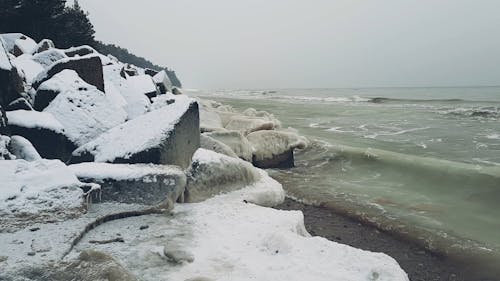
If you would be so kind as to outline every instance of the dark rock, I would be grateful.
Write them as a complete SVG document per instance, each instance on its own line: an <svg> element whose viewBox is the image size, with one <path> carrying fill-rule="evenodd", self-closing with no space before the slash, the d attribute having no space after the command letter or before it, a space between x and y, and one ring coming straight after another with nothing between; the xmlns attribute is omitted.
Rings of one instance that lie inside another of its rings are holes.
<svg viewBox="0 0 500 281"><path fill-rule="evenodd" d="M8 120L5 112L2 106L0 104L0 135L8 135L8 129L7 124L8 126Z"/></svg>
<svg viewBox="0 0 500 281"><path fill-rule="evenodd" d="M86 82L96 87L101 91L104 92L104 86L103 71L101 59L97 56L91 56L87 57L80 57L65 59L59 61L55 63L48 69L42 74L38 76L32 84L33 88L37 89L41 84L63 70L68 69L76 71L79 76Z"/></svg>
<svg viewBox="0 0 500 281"><path fill-rule="evenodd" d="M100 185L100 199L104 202L114 202L136 204L157 205L167 200L170 202L176 202L179 197L183 195L186 184L186 176L181 168L176 166L137 164L132 165L120 164L98 163L82 163L68 166L76 175L80 181L87 183L95 183Z"/></svg>
<svg viewBox="0 0 500 281"><path fill-rule="evenodd" d="M150 76L153 77L157 74L158 74L158 71L152 69L146 68L145 70L145 74Z"/></svg>
<svg viewBox="0 0 500 281"><path fill-rule="evenodd" d="M33 109L30 103L24 98L18 98L10 103L7 107L6 109L7 111L22 110L33 110Z"/></svg>
<svg viewBox="0 0 500 281"><path fill-rule="evenodd" d="M293 168L294 166L294 156L293 149L291 149L279 155L274 155L273 158L258 160L254 154L252 162L254 166L265 169L266 168L282 168L280 169Z"/></svg>
<svg viewBox="0 0 500 281"><path fill-rule="evenodd" d="M5 109L9 103L21 97L24 90L24 83L22 75L18 71L15 67L11 65L7 51L2 44L0 40L0 60L4 61L0 66L0 105Z"/></svg>
<svg viewBox="0 0 500 281"><path fill-rule="evenodd" d="M172 91L172 84L165 70L163 70L159 72L153 77L153 79L159 89L161 94L166 94L164 93Z"/></svg>
<svg viewBox="0 0 500 281"><path fill-rule="evenodd" d="M134 164L139 163L167 164L180 166L186 168L190 165L192 156L200 145L199 118L198 103L193 101L187 102L185 111L177 111L174 116L170 111L171 107L177 105L178 101L175 103L138 117L114 128L104 133L95 140L88 143L77 149L73 154L72 163L91 162L95 161L99 162L126 163ZM124 135L134 135L141 134L141 130L145 130L144 125L159 122L165 122L165 128L158 132L159 135L145 134L142 138L133 137L140 140L140 150L138 150L136 145L132 142L125 142L122 140ZM173 125L173 129L169 128ZM145 142L147 146L143 145Z"/></svg>
<svg viewBox="0 0 500 281"><path fill-rule="evenodd" d="M139 229L141 230L144 230L149 228L149 225L143 225L142 227L141 225Z"/></svg>
<svg viewBox="0 0 500 281"><path fill-rule="evenodd" d="M55 46L52 40L48 39L43 39L38 43L36 53L40 53L44 51L46 51L52 48L55 48Z"/></svg>
<svg viewBox="0 0 500 281"><path fill-rule="evenodd" d="M30 120L43 120L47 119L47 113L42 112L18 110L16 111L7 112L7 117L11 118L8 124L8 129L12 135L19 135L30 141L36 150L43 158L52 159L59 159L66 163L71 157L71 153L78 147L70 141L61 128L56 128L46 127L43 123L26 125L28 122L21 120L20 116L31 114ZM15 115L15 119L11 117Z"/></svg>
<svg viewBox="0 0 500 281"><path fill-rule="evenodd" d="M56 97L59 93L60 92L55 90L39 89L36 93L33 106L35 110L40 111L41 111L47 107Z"/></svg>
<svg viewBox="0 0 500 281"><path fill-rule="evenodd" d="M179 95L183 94L181 90L179 88L175 87L172 88L172 93L175 95Z"/></svg>
<svg viewBox="0 0 500 281"><path fill-rule="evenodd" d="M87 45L82 45L84 46L75 47L64 50L65 53L68 57L83 56L96 53L95 49Z"/></svg>

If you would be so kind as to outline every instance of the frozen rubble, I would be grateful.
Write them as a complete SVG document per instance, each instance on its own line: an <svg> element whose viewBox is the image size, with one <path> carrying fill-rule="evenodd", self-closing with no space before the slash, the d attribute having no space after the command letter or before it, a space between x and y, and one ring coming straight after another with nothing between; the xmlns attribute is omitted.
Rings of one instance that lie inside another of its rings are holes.
<svg viewBox="0 0 500 281"><path fill-rule="evenodd" d="M173 88L164 71L156 72L121 62L111 56L105 56L88 46L78 46L64 50L58 49L49 39L36 42L27 36L18 33L0 35L0 280L286 280L409 280L394 259L383 254L367 252L309 235L306 231L302 212L268 209L284 201L285 193L281 185L259 168L256 160L266 162L265 167L278 167L284 162L293 164L293 151L307 147L307 141L296 134L281 129L281 123L272 114L250 108L241 112L218 102L192 99Z"/></svg>

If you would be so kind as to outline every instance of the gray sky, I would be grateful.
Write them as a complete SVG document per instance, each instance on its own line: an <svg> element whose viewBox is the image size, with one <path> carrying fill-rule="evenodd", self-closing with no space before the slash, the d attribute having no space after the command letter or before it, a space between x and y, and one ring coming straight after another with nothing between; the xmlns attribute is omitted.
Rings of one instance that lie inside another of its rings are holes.
<svg viewBox="0 0 500 281"><path fill-rule="evenodd" d="M257 0L80 0L81 6L89 12L99 40L120 45L159 64L167 65L175 70L186 88L292 88L430 86L500 85L500 1L494 0Z"/></svg>

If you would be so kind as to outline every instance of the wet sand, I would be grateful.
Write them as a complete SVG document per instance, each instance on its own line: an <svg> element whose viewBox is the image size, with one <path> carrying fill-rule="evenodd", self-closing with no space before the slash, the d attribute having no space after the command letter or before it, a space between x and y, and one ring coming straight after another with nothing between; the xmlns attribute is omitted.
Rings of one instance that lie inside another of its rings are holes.
<svg viewBox="0 0 500 281"><path fill-rule="evenodd" d="M375 252L382 252L387 254L397 260L400 265L407 273L411 281L496 281L500 280L482 277L477 277L483 275L481 272L477 272L463 264L450 260L445 257L437 255L415 244L404 240L389 233L383 232L372 226L365 225L355 220L336 213L332 210L326 208L306 205L290 199L286 199L284 203L276 207L277 209L290 210L301 210L304 214L306 227L310 234L316 236L321 236L333 241L349 245L358 248Z"/></svg>

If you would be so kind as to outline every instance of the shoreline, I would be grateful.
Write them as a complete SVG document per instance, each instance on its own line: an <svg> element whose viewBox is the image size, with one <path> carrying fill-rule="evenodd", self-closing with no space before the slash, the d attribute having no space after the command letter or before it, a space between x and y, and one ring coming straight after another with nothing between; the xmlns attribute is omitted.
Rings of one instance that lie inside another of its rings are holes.
<svg viewBox="0 0 500 281"><path fill-rule="evenodd" d="M484 276L488 273L476 272L471 272L470 268L465 264L460 263L444 256L436 254L416 244L386 232L382 231L371 225L364 224L354 219L338 213L333 210L324 207L307 205L294 200L287 197L283 203L274 208L284 210L299 210L303 212L305 226L308 232L314 236L320 236L332 241L344 244L368 251L385 253L396 260L412 281L450 280L457 281L491 281L500 280Z"/></svg>

